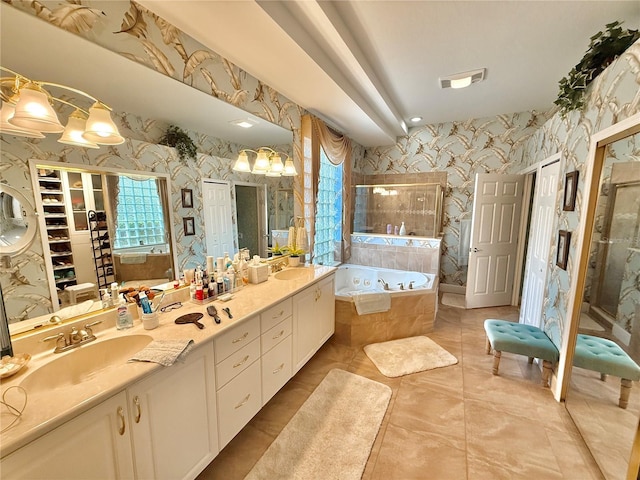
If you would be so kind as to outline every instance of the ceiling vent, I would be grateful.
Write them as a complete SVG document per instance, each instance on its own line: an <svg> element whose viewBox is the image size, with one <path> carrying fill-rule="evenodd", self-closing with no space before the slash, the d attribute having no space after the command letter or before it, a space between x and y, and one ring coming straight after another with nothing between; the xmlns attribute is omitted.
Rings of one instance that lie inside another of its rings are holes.
<svg viewBox="0 0 640 480"><path fill-rule="evenodd" d="M464 88L472 84L484 80L486 73L486 69L485 68L442 77L439 79L441 88Z"/></svg>

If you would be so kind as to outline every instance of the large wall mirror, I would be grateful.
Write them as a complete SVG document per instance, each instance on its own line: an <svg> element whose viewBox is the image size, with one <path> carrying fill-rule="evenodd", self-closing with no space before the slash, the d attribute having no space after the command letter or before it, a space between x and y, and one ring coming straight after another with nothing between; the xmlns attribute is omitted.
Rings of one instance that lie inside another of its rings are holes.
<svg viewBox="0 0 640 480"><path fill-rule="evenodd" d="M73 300L59 287L72 282L99 284L97 269L103 263L96 261L93 249L116 247L105 266L104 275L118 282L158 282L203 262L206 252L201 204L201 179L216 178L228 182L231 211L228 220L237 248L245 246L238 236L238 224L245 223L246 211L235 200L235 184L257 183L265 201L261 203L265 220L260 235L265 239L267 221L275 216L276 191L293 188L291 177L272 178L232 172L231 168L240 148L257 148L268 145L293 154L293 134L291 130L265 120L96 44L4 3L0 3L3 36L2 64L32 78L65 84L88 92L108 102L120 122L121 133L132 140L120 146L87 152L80 148L60 146L55 135L30 143L16 137L2 134L3 151L1 159L0 181L16 186L40 214L34 224L32 247L0 273L7 306L20 301L10 329L14 334L36 317L49 318L55 309L68 306ZM198 151L208 157L185 166L155 143L168 124L177 124L201 140L212 152ZM161 212L145 212L145 218L130 221L114 202L114 191L128 182L156 193L161 206L168 202L169 207ZM68 235L61 229L47 229L63 208L71 229ZM105 231L93 232L105 243L91 244L91 211L96 212L95 223L104 222ZM195 235L185 236L182 229L183 218L194 216ZM181 204L181 189L192 190L194 207L189 209ZM129 222L126 242L122 234L114 245L116 228L125 219ZM165 223L164 233L157 224L168 215L173 219L173 238ZM255 125L247 130L231 124L239 119L251 119ZM57 176L63 189L44 192L39 187L51 186ZM141 270L139 265L145 265L144 278L131 278ZM114 83L114 78L136 80L125 83ZM81 262L76 261L74 250L80 252ZM55 162L67 163L63 169L57 168ZM75 301L83 303L84 297L78 293ZM39 288L38 294L26 290ZM47 289L55 294L45 295Z"/></svg>
<svg viewBox="0 0 640 480"><path fill-rule="evenodd" d="M593 150L588 164L593 171L587 177L585 206L587 210L583 243L580 249L578 275L579 294L576 294L571 332L606 338L613 341L625 351L636 363L640 364L640 132L640 116L636 115L635 122L625 122L603 138ZM602 380L599 372L573 367L565 400L567 408L605 477L609 479L636 478L638 465L630 463L632 447L640 419L640 384L633 382L629 405L625 410L618 406L621 378L609 376Z"/></svg>

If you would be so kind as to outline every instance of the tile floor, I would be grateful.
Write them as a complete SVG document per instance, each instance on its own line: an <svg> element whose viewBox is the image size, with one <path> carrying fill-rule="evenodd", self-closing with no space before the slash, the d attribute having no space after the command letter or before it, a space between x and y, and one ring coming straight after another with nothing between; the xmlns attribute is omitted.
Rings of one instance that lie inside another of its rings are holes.
<svg viewBox="0 0 640 480"><path fill-rule="evenodd" d="M517 309L510 307L467 310L440 305L434 332L428 336L460 359L457 365L392 379L381 375L362 350L337 345L330 340L309 362L256 416L223 450L198 478L234 480L243 478L331 368L341 368L387 384L393 389L393 396L366 466L363 479L423 479L438 480L555 479L586 480L603 478L563 405L557 403L548 389L541 387L538 367L527 365L527 358L504 353L500 365L500 376L491 375L492 356L485 355L484 318L517 319Z"/></svg>

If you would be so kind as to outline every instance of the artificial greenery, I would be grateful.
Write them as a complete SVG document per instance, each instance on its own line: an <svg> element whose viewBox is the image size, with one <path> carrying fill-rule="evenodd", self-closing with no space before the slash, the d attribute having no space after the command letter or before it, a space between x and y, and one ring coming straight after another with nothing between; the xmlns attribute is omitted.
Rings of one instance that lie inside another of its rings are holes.
<svg viewBox="0 0 640 480"><path fill-rule="evenodd" d="M606 32L601 31L590 38L589 48L580 62L569 72L568 76L561 79L559 83L559 94L557 99L554 103L560 107L560 112L563 118L572 110L581 109L585 104L584 96L587 86L620 55L630 47L640 36L639 30L623 30L620 26L622 22L616 21L606 25Z"/></svg>
<svg viewBox="0 0 640 480"><path fill-rule="evenodd" d="M164 135L160 140L160 144L176 148L180 160L184 162L186 158L196 159L197 150L193 140L189 137L187 133L177 126L173 125L169 126Z"/></svg>

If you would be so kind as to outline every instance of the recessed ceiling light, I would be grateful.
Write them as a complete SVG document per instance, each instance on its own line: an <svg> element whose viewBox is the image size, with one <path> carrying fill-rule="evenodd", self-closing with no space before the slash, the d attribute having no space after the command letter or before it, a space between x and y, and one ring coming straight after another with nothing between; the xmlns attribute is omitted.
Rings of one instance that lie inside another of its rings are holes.
<svg viewBox="0 0 640 480"><path fill-rule="evenodd" d="M458 89L467 87L472 84L484 80L486 73L486 69L481 69L450 75L439 79L441 88L451 88Z"/></svg>
<svg viewBox="0 0 640 480"><path fill-rule="evenodd" d="M250 128L258 124L257 123L257 122L253 120L249 119L241 119L239 120L235 120L230 122L231 124L244 128Z"/></svg>
<svg viewBox="0 0 640 480"><path fill-rule="evenodd" d="M412 123L416 123L422 120L423 118L420 116L417 116L410 118L410 120Z"/></svg>

